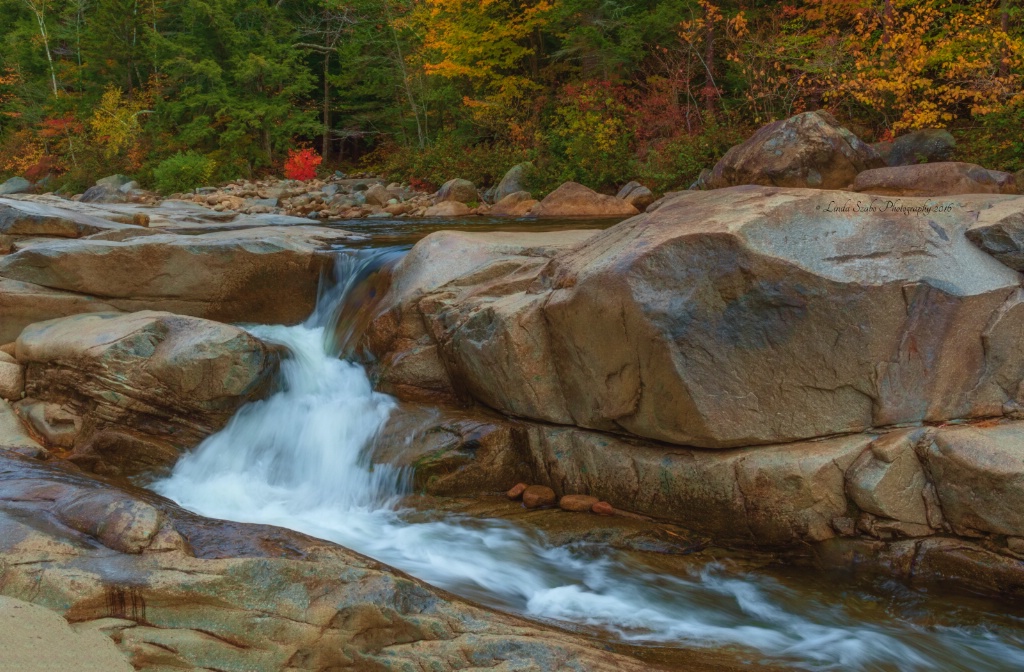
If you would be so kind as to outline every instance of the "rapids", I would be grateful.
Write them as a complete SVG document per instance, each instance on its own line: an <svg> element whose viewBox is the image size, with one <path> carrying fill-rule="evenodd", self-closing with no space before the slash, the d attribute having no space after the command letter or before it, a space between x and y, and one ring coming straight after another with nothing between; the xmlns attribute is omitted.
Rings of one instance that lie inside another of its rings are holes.
<svg viewBox="0 0 1024 672"><path fill-rule="evenodd" d="M359 312L362 299L352 304L352 289L381 265L395 259L394 250L366 250L339 256L339 278L334 290L323 292L318 310L302 326L251 326L252 334L287 347L293 355L282 363L280 389L271 397L245 406L226 427L179 461L171 475L150 487L201 515L237 521L278 525L332 541L379 560L430 583L479 602L540 620L569 623L634 643L686 647L737 647L751 663L768 662L807 670L971 670L975 672L1024 669L1024 629L978 618L968 626L924 625L893 610L867 620L848 604L770 577L709 563L685 576L656 571L624 553L598 545L554 546L541 534L505 522L439 514L426 521L401 508L401 498L409 492L409 473L387 464L371 464L369 449L380 427L398 407L392 398L374 391L363 367L338 356L351 334L335 328L340 314Z"/></svg>

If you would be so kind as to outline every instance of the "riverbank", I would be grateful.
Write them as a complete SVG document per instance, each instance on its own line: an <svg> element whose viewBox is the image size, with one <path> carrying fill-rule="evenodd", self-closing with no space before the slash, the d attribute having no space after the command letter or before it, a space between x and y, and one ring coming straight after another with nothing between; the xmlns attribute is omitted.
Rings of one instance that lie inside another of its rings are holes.
<svg viewBox="0 0 1024 672"><path fill-rule="evenodd" d="M502 665L534 669L650 669L646 662L710 670L759 662L792 668L1001 670L1024 663L1024 632L1015 616L1024 587L1023 351L1017 342L1024 313L1020 232L1024 202L1007 176L956 162L877 168L877 152L814 113L779 122L727 154L699 188L665 196L628 219L621 200L569 185L525 218L395 216L327 221L170 198L154 203L71 200L49 195L0 197L0 545L0 591L102 629L139 668L388 669ZM778 159L776 137L798 138ZM557 205L572 206L577 218L555 219ZM871 612L871 605L895 601L901 608ZM793 182L789 187L750 184L761 179Z"/></svg>

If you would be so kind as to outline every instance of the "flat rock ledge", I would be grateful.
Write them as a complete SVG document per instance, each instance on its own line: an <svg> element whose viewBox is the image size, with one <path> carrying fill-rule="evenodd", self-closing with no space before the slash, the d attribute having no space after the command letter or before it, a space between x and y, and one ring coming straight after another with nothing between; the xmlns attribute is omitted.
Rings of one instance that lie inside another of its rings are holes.
<svg viewBox="0 0 1024 672"><path fill-rule="evenodd" d="M711 545L733 549L778 552L799 564L810 563L824 569L853 569L882 573L914 583L932 584L1012 599L1024 598L1024 421L1002 421L893 429L777 445L721 450L684 448L618 435L505 418L485 410L445 409L409 404L384 427L374 458L413 468L415 490L444 498L499 494L517 482L551 487L557 497L585 494L610 503L616 510L675 525Z"/></svg>

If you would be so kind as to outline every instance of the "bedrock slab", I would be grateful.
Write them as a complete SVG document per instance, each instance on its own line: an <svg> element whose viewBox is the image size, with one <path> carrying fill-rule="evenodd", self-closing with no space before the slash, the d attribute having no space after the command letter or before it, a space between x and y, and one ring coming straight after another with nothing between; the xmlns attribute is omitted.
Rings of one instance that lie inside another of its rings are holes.
<svg viewBox="0 0 1024 672"><path fill-rule="evenodd" d="M350 238L346 232L311 226L253 228L193 235L163 234L131 238L127 240L66 239L35 242L0 258L0 306L4 308L3 333L18 331L29 323L66 315L77 307L93 310L98 303L123 311L162 310L227 322L296 323L306 318L313 310L322 273L334 264L333 246Z"/></svg>
<svg viewBox="0 0 1024 672"><path fill-rule="evenodd" d="M33 603L61 615L78 633L99 633L111 640L135 670L155 672L168 669L279 670L410 670L512 669L535 672L588 670L609 672L651 670L647 664L599 648L581 637L476 607L369 559L332 544L278 528L205 519L182 510L166 500L141 491L125 489L0 451L0 551L6 561L0 565L0 595ZM691 669L734 669L701 664L701 653L694 653Z"/></svg>

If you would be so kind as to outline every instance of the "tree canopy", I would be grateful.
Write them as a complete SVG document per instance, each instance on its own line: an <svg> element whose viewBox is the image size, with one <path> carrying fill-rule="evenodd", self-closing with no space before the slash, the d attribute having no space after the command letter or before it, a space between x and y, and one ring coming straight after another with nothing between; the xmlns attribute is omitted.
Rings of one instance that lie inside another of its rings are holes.
<svg viewBox="0 0 1024 672"><path fill-rule="evenodd" d="M883 140L919 127L947 127L959 137L962 157L1010 171L1024 169L1024 3L1015 0L254 0L0 0L0 172L83 186L102 173L128 172L147 182L159 161L186 150L209 156L222 179L280 171L288 149L314 147L329 166L367 166L401 178L439 182L455 175L492 183L514 162L532 160L540 186L571 178L605 190L637 176L659 190L682 186L755 126L808 109L827 108L867 140Z"/></svg>

